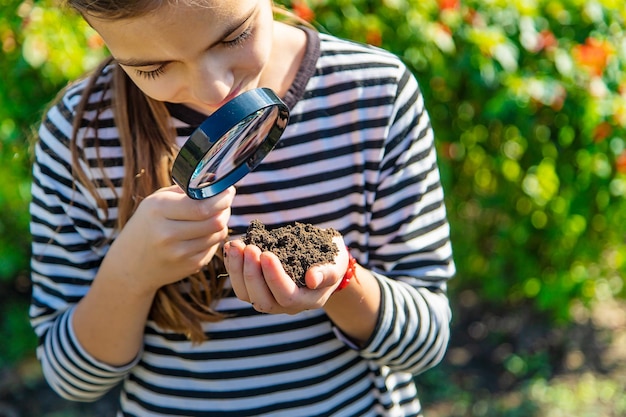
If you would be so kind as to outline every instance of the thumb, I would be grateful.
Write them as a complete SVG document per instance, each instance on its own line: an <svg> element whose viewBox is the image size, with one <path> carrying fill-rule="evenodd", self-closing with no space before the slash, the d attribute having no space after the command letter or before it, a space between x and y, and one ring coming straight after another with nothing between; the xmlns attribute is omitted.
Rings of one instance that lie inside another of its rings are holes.
<svg viewBox="0 0 626 417"><path fill-rule="evenodd" d="M184 190L179 186L175 184L169 186L163 187L156 191L157 193L162 192L175 192L181 194L185 194Z"/></svg>
<svg viewBox="0 0 626 417"><path fill-rule="evenodd" d="M328 263L314 266L307 271L305 277L305 282L308 288L313 289L318 289L326 287L334 287L342 280L347 270L349 256L346 248L341 239L341 246L337 245L340 249L333 263Z"/></svg>

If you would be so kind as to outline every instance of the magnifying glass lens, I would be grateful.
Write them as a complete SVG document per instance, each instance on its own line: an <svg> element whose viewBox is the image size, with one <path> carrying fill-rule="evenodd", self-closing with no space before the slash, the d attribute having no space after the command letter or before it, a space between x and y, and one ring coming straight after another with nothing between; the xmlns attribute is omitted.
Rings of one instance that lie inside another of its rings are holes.
<svg viewBox="0 0 626 417"><path fill-rule="evenodd" d="M181 186L189 196L195 199L207 198L220 192L232 185L259 165L264 157L271 151L278 141L287 124L289 115L286 105L269 89L261 88L246 92L227 103L206 120L190 137L181 150L174 163L172 174L174 181Z"/></svg>
<svg viewBox="0 0 626 417"><path fill-rule="evenodd" d="M189 186L193 188L201 188L211 185L219 178L223 178L243 163L247 163L250 169L254 169L260 160L250 159L268 135L277 117L277 108L272 107L259 110L242 121L231 129L223 136L219 138L198 164L191 178Z"/></svg>

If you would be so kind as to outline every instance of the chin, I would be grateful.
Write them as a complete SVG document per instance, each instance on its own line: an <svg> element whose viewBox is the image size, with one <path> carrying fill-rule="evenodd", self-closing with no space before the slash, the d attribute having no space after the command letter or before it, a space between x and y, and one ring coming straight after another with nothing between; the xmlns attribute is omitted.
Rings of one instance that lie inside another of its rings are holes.
<svg viewBox="0 0 626 417"><path fill-rule="evenodd" d="M219 107L217 106L203 105L191 103L183 102L178 103L186 106L200 113L204 114L208 116L215 112Z"/></svg>

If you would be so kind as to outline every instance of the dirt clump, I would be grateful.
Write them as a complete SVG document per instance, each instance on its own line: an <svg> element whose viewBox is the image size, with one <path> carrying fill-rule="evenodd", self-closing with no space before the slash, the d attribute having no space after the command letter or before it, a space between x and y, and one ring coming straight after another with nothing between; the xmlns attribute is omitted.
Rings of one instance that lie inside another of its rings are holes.
<svg viewBox="0 0 626 417"><path fill-rule="evenodd" d="M307 224L297 222L293 225L289 225L269 230L258 220L253 220L250 224L246 234L243 238L244 243L257 246L263 251L269 251L275 254L280 260L286 273L290 276L299 287L305 287L305 273L311 266L334 262L334 258L340 252L332 239L340 234L333 228L323 229Z"/></svg>

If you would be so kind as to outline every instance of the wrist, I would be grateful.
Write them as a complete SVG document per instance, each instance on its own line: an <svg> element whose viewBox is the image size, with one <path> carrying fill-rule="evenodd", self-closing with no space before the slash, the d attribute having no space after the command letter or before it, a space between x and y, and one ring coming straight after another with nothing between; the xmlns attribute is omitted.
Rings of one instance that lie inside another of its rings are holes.
<svg viewBox="0 0 626 417"><path fill-rule="evenodd" d="M337 288L329 298L324 306L325 312L337 328L348 338L358 345L363 347L370 338L375 329L380 315L381 299L380 287L377 278L368 270L362 267L354 260L349 260L345 274Z"/></svg>

